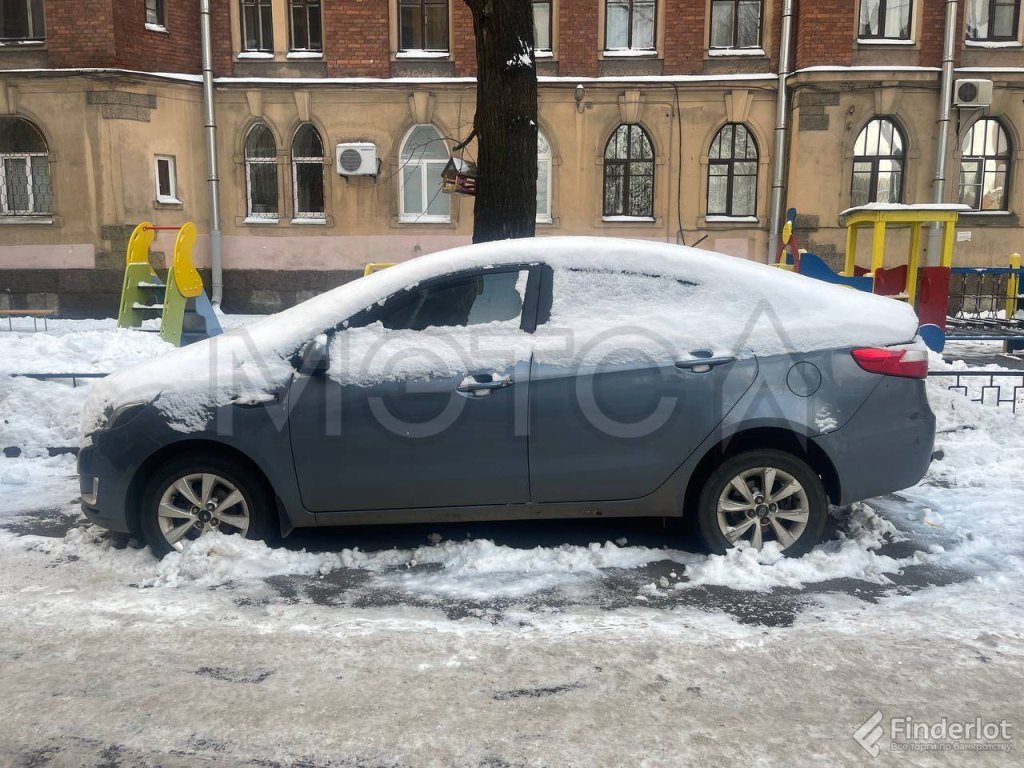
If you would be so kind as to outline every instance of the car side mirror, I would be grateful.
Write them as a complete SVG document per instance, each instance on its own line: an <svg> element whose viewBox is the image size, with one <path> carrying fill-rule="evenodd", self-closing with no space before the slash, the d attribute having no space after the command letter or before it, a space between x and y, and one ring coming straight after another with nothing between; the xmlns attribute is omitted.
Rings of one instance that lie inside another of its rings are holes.
<svg viewBox="0 0 1024 768"><path fill-rule="evenodd" d="M330 366L330 337L326 334L319 334L302 348L299 372L310 376L327 374Z"/></svg>

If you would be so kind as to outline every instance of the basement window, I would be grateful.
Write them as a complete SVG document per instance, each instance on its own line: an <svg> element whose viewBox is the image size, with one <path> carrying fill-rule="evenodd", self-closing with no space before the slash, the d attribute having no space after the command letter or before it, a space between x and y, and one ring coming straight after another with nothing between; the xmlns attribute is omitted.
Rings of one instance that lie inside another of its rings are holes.
<svg viewBox="0 0 1024 768"><path fill-rule="evenodd" d="M171 156L163 156L159 155L155 157L156 202L163 204L180 204L177 194L175 158Z"/></svg>

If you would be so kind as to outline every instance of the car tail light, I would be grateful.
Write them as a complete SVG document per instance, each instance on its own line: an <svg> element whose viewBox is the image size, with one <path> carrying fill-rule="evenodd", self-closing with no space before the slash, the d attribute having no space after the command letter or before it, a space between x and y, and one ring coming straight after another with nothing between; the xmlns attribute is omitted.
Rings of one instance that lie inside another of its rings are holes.
<svg viewBox="0 0 1024 768"><path fill-rule="evenodd" d="M928 369L928 353L922 350L912 349L884 348L858 348L851 351L854 359L862 369L869 372L892 376L923 379L927 377Z"/></svg>

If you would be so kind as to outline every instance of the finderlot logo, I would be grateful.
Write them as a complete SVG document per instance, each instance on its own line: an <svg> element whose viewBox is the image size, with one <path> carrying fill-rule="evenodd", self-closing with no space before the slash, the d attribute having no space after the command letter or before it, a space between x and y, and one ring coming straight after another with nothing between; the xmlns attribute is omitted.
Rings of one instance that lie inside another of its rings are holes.
<svg viewBox="0 0 1024 768"><path fill-rule="evenodd" d="M1007 720L985 720L979 716L969 720L952 720L946 717L931 721L919 720L910 716L897 716L889 719L887 725L889 736L889 752L1012 752L1012 723ZM886 731L882 711L875 711L853 734L853 739L872 757L877 757L881 750L880 742Z"/></svg>
<svg viewBox="0 0 1024 768"><path fill-rule="evenodd" d="M883 728L879 725L883 718L882 711L876 711L853 733L853 739L866 751L874 758L879 754L880 750L878 743L884 734Z"/></svg>

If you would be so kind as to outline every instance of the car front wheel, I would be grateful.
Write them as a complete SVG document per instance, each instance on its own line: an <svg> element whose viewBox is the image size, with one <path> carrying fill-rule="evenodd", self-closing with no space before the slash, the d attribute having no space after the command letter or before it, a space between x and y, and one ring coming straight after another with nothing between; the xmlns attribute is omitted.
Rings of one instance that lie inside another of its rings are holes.
<svg viewBox="0 0 1024 768"><path fill-rule="evenodd" d="M214 531L227 535L235 535L251 539L268 540L273 519L269 492L261 478L243 463L228 457L213 455L195 455L174 459L158 469L150 478L143 495L140 523L143 535L156 556L161 558L172 551L181 551L187 542Z"/></svg>
<svg viewBox="0 0 1024 768"><path fill-rule="evenodd" d="M802 556L819 542L826 523L828 504L822 481L810 466L800 459L783 451L764 449L745 452L725 460L709 477L701 493L698 511L698 528L705 543L712 552L721 554L743 542L760 550L768 542L776 542L787 556Z"/></svg>

